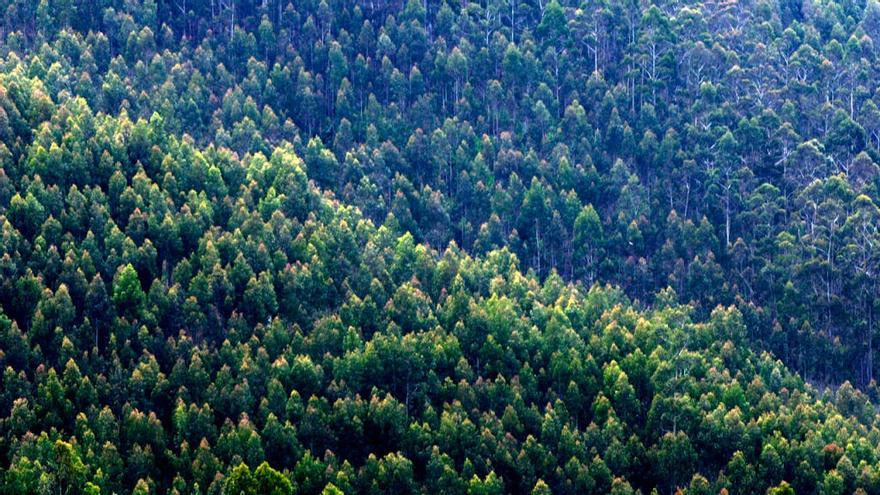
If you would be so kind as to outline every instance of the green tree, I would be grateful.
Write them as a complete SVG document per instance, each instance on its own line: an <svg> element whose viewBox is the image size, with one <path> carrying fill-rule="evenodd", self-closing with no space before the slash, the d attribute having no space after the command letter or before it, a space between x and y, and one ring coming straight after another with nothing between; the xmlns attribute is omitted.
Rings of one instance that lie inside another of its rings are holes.
<svg viewBox="0 0 880 495"><path fill-rule="evenodd" d="M54 456L52 464L55 470L54 475L58 492L63 494L76 493L82 490L88 470L87 466L83 463L79 455L71 444L57 439L54 445Z"/></svg>
<svg viewBox="0 0 880 495"><path fill-rule="evenodd" d="M601 220L598 214L591 204L587 204L576 217L573 229L574 236L573 243L574 247L575 275L584 280L585 285L590 285L598 279L600 264L604 254L604 248L605 236Z"/></svg>
<svg viewBox="0 0 880 495"><path fill-rule="evenodd" d="M134 318L139 318L143 312L146 299L137 273L130 263L118 269L114 278L112 299L119 313L127 317Z"/></svg>

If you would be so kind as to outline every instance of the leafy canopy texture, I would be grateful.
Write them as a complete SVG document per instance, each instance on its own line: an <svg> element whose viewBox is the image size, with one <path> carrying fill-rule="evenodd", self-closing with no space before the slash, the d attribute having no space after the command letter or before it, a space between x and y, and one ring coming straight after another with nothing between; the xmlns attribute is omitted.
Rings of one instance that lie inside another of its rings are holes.
<svg viewBox="0 0 880 495"><path fill-rule="evenodd" d="M0 48L0 494L535 494L880 493L880 435L874 353L880 283L880 76L880 4L856 1L616 2L596 0L505 1L177 0L0 0L3 27Z"/></svg>

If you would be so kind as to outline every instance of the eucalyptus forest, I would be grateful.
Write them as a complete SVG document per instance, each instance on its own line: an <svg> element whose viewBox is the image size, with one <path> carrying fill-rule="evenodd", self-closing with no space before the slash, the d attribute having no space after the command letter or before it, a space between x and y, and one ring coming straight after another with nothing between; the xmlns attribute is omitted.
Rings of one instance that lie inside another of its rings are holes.
<svg viewBox="0 0 880 495"><path fill-rule="evenodd" d="M872 0L0 0L0 495L91 495L615 494L700 495L880 494L880 67L880 1Z"/></svg>

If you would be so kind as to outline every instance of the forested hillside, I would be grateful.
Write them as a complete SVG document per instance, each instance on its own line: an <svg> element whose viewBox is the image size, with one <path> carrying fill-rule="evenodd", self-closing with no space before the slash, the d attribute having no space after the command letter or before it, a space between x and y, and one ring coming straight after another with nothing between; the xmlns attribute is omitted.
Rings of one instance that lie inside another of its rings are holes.
<svg viewBox="0 0 880 495"><path fill-rule="evenodd" d="M818 0L669 2L599 0L373 1L203 0L0 0L0 493L90 494L625 493L880 493L880 419L874 410L880 254L880 2Z"/></svg>

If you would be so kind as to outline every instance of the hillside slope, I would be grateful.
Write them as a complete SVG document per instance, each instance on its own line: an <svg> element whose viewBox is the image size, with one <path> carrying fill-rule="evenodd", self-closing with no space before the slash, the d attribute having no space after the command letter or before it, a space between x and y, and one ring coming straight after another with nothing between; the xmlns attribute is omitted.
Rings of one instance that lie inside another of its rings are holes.
<svg viewBox="0 0 880 495"><path fill-rule="evenodd" d="M880 399L875 381L880 227L880 4L875 0L748 0L721 2L558 0L451 1L235 0L0 0L0 492L5 494L144 493L665 493L880 493L880 425L870 398ZM807 383L843 384L833 392L818 392Z"/></svg>
<svg viewBox="0 0 880 495"><path fill-rule="evenodd" d="M40 79L40 94L56 102L71 96L83 97L95 112L149 120L155 112L172 135L190 135L199 146L270 155L283 140L291 142L316 184L399 235L410 232L416 241L443 250L450 241L477 256L505 246L542 278L555 271L566 280L617 285L633 298L650 303L656 292L670 285L705 318L717 304L736 305L753 321L753 344L771 351L810 380L870 386L879 365L874 357L880 265L877 201L880 189L880 76L880 5L874 0L831 1L745 0L722 2L563 0L411 1L93 0L27 2L2 0L5 90L16 105L24 105L20 77ZM3 142L12 156L4 165L7 175L47 114L40 101L29 115L17 115L6 103ZM67 165L45 149L44 180Z"/></svg>
<svg viewBox="0 0 880 495"><path fill-rule="evenodd" d="M240 159L227 150L202 149L163 130L161 118L138 122L93 114L81 98L43 106L47 120L0 188L8 207L2 215L2 298L5 315L0 320L0 419L3 493L271 493L333 493L331 485L345 493L631 493L687 487L688 493L760 493L787 480L799 493L878 490L880 424L865 396L846 385L833 397L820 397L777 361L749 350L747 327L738 309L718 307L706 320L693 321L693 307L678 304L673 290L661 292L652 310L636 310L620 290L597 287L587 291L554 275L544 281L520 271L517 257L504 249L473 258L453 245L441 253L379 227L310 186L299 158L286 146ZM51 156L88 158L63 161L65 168L41 168ZM36 83L27 101L40 101Z"/></svg>

